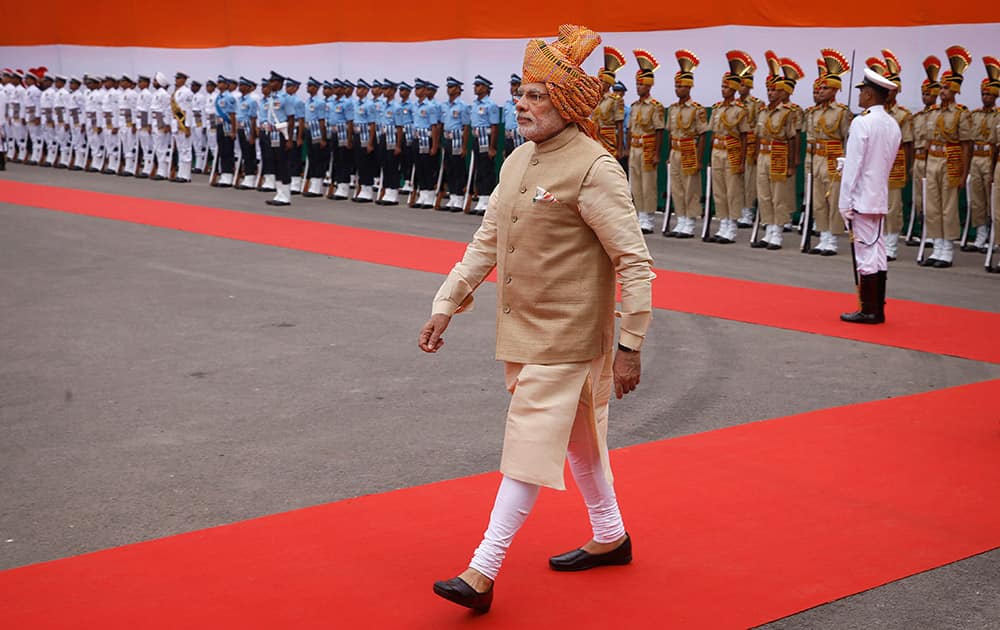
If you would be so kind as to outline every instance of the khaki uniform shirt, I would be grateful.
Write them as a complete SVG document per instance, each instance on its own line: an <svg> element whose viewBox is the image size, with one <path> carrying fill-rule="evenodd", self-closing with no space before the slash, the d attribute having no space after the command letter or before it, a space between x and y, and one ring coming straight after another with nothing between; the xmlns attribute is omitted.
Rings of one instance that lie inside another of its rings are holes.
<svg viewBox="0 0 1000 630"><path fill-rule="evenodd" d="M981 157L990 155L990 149L989 145L993 143L992 137L994 129L1000 116L997 109L987 111L982 108L978 108L970 113L973 138L973 157L977 156Z"/></svg>
<svg viewBox="0 0 1000 630"><path fill-rule="evenodd" d="M635 101L631 106L628 124L629 136L634 140L654 133L665 128L665 107L655 99L648 97Z"/></svg>
<svg viewBox="0 0 1000 630"><path fill-rule="evenodd" d="M912 123L914 148L918 153L917 157L923 157L926 150L928 141L927 122L927 116L933 111L937 109L937 105L933 105L913 114Z"/></svg>
<svg viewBox="0 0 1000 630"><path fill-rule="evenodd" d="M705 108L696 102L689 99L683 103L679 102L672 104L669 109L669 117L667 128L672 139L689 138L696 137L706 132L709 127Z"/></svg>
<svg viewBox="0 0 1000 630"><path fill-rule="evenodd" d="M714 138L721 138L727 136L739 137L742 133L749 133L752 129L751 116L752 112L740 100L735 100L728 104L723 101L719 101L712 106L712 112L708 127L713 133Z"/></svg>
<svg viewBox="0 0 1000 630"><path fill-rule="evenodd" d="M946 143L957 143L973 140L972 118L970 113L966 107L952 102L947 106L940 106L927 114L925 122L925 130L929 147L932 151L935 145L940 146Z"/></svg>
<svg viewBox="0 0 1000 630"><path fill-rule="evenodd" d="M886 112L895 119L901 130L901 144L912 143L916 140L913 129L913 117L909 109L896 104L890 108L886 106Z"/></svg>

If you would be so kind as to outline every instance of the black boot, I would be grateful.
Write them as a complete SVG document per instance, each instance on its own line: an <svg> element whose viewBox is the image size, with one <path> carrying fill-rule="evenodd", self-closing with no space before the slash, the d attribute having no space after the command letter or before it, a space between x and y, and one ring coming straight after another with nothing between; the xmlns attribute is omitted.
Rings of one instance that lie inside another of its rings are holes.
<svg viewBox="0 0 1000 630"><path fill-rule="evenodd" d="M881 322L885 321L886 286L887 280L887 271L881 271L877 273L879 285L878 288L878 296L876 306L877 316Z"/></svg>
<svg viewBox="0 0 1000 630"><path fill-rule="evenodd" d="M860 303L860 310L852 313L845 313L840 316L840 320L851 323L877 324L885 322L880 302L881 291L880 287L884 286L879 279L879 273L860 276L858 290Z"/></svg>

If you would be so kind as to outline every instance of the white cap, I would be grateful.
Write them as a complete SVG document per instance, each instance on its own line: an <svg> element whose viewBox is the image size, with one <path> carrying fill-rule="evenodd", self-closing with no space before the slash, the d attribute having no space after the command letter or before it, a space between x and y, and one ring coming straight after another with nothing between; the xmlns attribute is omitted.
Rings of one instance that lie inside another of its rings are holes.
<svg viewBox="0 0 1000 630"><path fill-rule="evenodd" d="M868 84L873 84L888 90L898 89L898 86L893 82L887 78L869 68L865 68L864 73L864 80L855 86L856 88L860 88Z"/></svg>
<svg viewBox="0 0 1000 630"><path fill-rule="evenodd" d="M157 72L154 77L154 81L159 85L163 86L167 84L167 79L165 75L161 72Z"/></svg>

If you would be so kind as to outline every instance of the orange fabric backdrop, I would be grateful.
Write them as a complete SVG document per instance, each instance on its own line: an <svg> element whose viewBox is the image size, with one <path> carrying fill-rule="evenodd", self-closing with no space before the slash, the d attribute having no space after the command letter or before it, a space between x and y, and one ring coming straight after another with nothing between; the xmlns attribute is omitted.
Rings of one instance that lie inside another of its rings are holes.
<svg viewBox="0 0 1000 630"><path fill-rule="evenodd" d="M59 44L180 48L208 48L243 45L254 46L283 46L345 41L419 41L464 38L517 38L552 35L563 22L581 23L602 32L653 31L708 27L730 24L789 27L918 26L940 24L974 24L998 22L996 5L986 2L945 2L930 0L846 0L836 5L788 0L755 0L751 2L701 3L665 3L635 7L618 6L610 12L608 3L589 0L574 2L535 0L530 3L496 2L473 8L456 0L424 0L420 2L359 3L342 0L291 0L284 3L255 0L165 4L132 0L107 0L89 3L76 0L55 0L37 5L19 2L4 2L4 28L0 33L0 45L18 46Z"/></svg>

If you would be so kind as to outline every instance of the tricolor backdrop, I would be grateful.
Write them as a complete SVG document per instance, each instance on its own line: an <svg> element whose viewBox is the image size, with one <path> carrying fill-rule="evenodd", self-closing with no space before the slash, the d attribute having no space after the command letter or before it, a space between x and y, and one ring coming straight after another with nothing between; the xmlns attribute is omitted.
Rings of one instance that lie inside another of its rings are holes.
<svg viewBox="0 0 1000 630"><path fill-rule="evenodd" d="M297 0L285 3L230 0L185 5L109 0L96 3L56 0L41 4L7 2L0 42L0 66L24 68L42 65L59 74L184 72L203 79L221 73L259 78L271 69L299 78L384 78L412 81L416 75L441 83L448 74L467 81L480 73L497 83L496 99L503 95L509 73L520 71L524 39L532 37L552 38L561 22L585 24L603 34L605 43L627 50L645 47L662 63L653 95L668 103L672 98L672 77L677 68L673 53L680 48L690 49L700 57L693 97L707 105L717 100L726 49L738 48L750 52L758 63L760 76L767 74L762 52L769 49L798 62L807 72L793 100L811 105L811 86L820 47L838 48L860 68L865 58L889 47L903 62L901 104L918 107L923 57L933 53L945 60L944 49L953 43L965 46L973 55L960 102L978 106L983 55L1000 55L1000 14L991 3L923 0L846 0L835 5L787 0L758 0L748 3L670 3L618 6L605 2L491 3L475 6L450 0L426 0L420 3L336 2ZM618 73L633 95L634 59ZM602 60L594 53L587 66L595 73ZM762 81L754 91L763 96Z"/></svg>

